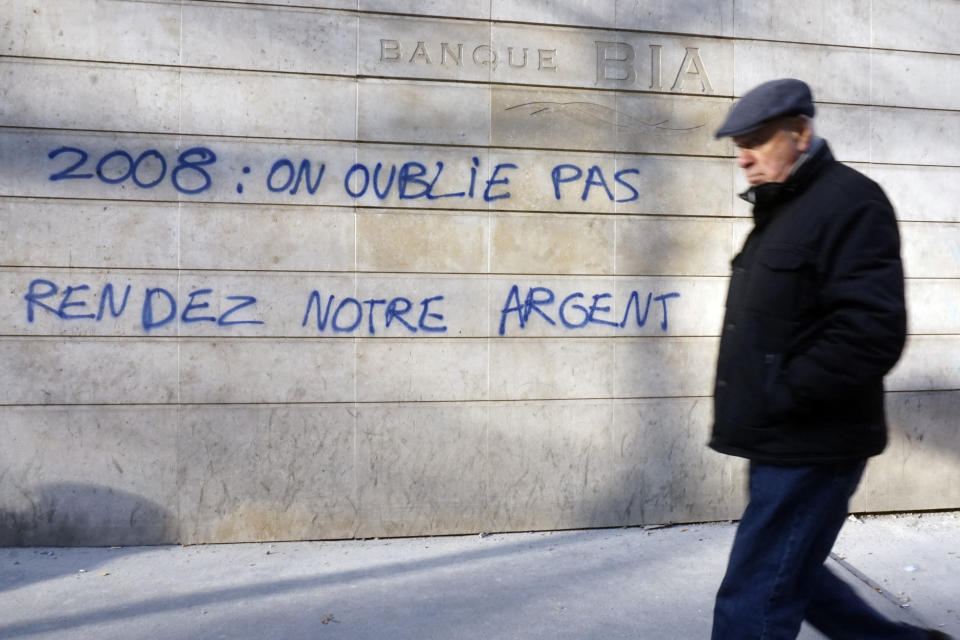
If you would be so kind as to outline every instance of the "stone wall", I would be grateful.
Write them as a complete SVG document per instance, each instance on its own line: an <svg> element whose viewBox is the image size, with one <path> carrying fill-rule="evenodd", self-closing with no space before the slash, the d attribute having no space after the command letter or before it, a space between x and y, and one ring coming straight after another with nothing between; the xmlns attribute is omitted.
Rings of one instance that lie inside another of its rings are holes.
<svg viewBox="0 0 960 640"><path fill-rule="evenodd" d="M796 75L811 83L818 101L817 127L840 158L880 181L898 208L908 278L911 338L903 360L888 379L891 448L871 465L854 507L870 511L960 508L958 314L955 301L960 273L960 125L955 78L960 72L960 5L950 0L919 0L906 12L895 0L566 0L262 0L255 2L94 0L1 0L0 5L0 376L0 544L147 544L389 536L608 526L735 518L743 507L743 464L706 450L714 359L730 260L751 225L730 143L711 137L735 97L767 78Z"/></svg>

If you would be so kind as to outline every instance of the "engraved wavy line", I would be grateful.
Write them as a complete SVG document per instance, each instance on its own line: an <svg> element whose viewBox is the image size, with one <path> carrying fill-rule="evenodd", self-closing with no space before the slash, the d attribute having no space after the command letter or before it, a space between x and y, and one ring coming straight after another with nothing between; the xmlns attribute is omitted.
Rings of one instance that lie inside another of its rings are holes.
<svg viewBox="0 0 960 640"><path fill-rule="evenodd" d="M547 112L560 112L569 110L596 120L621 128L640 128L640 126L668 131L692 131L704 127L705 123L688 127L669 127L663 126L671 121L667 119L657 122L646 122L602 104L583 101L560 102L546 101L536 101L506 107L504 111L526 108L534 109L526 115L533 116ZM622 123L626 119L626 124Z"/></svg>

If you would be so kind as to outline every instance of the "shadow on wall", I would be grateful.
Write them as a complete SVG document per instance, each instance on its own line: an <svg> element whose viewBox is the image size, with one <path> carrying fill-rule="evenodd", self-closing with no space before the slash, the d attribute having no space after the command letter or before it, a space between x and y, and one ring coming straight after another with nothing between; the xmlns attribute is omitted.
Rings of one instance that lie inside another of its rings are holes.
<svg viewBox="0 0 960 640"><path fill-rule="evenodd" d="M176 517L164 508L139 496L109 487L79 483L53 483L39 485L23 491L21 502L25 507L10 509L8 505L0 507L0 546L101 546L146 545L168 543L176 538Z"/></svg>

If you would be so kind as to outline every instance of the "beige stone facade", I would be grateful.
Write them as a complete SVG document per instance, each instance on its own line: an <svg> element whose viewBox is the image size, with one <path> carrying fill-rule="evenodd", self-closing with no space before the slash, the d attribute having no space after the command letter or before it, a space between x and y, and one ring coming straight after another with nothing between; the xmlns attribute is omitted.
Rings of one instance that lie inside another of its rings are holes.
<svg viewBox="0 0 960 640"><path fill-rule="evenodd" d="M629 525L736 518L743 505L744 464L707 450L715 353L730 260L751 225L731 145L712 136L735 97L767 78L794 76L809 81L818 102L817 128L841 159L879 181L895 204L902 229L911 334L904 357L887 381L892 446L870 466L854 508L878 511L960 508L960 361L960 207L960 144L958 4L950 0L918 0L908 13L894 0L593 0L265 0L227 3L202 0L0 0L0 363L0 544L144 544L398 536Z"/></svg>

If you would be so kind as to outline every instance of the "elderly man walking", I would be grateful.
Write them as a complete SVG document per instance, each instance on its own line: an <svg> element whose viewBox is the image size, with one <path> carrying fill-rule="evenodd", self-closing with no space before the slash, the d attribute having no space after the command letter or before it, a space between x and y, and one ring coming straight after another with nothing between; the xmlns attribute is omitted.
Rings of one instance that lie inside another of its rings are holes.
<svg viewBox="0 0 960 640"><path fill-rule="evenodd" d="M805 619L832 640L948 638L945 634L887 620L823 565L848 513L848 503L862 476L867 458L881 452L886 444L883 378L898 360L905 341L906 320L898 228L891 205L878 184L834 159L826 142L813 134L814 105L809 87L801 80L785 79L764 83L741 97L715 136L732 138L738 150L737 162L751 186L741 197L753 204L754 226L732 265L714 392L715 418L710 446L720 452L749 459L749 502L737 530L726 573L715 601L713 640L793 640Z"/></svg>

